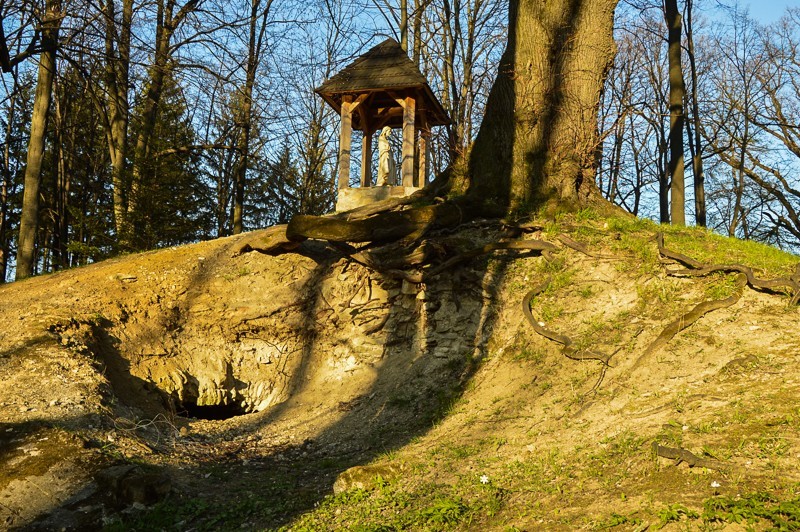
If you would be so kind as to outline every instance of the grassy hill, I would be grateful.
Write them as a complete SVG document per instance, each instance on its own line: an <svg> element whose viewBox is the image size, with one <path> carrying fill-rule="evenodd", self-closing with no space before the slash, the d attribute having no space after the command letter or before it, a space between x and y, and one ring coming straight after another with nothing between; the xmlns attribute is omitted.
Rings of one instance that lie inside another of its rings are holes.
<svg viewBox="0 0 800 532"><path fill-rule="evenodd" d="M237 253L259 233L118 259L0 288L0 520L10 527L139 529L444 530L538 530L756 527L800 528L800 426L799 311L789 295L742 288L735 272L699 276L669 274L680 267L661 256L654 236L663 230L666 248L707 264L745 264L761 279L791 278L800 259L765 246L724 238L701 230L661 227L641 220L598 218L589 211L531 224L523 239L544 239L558 248L549 255L501 251L458 265L420 286L397 280L349 261L323 243L306 243L293 254ZM502 225L475 222L439 239L440 245L456 250L496 240L503 232ZM523 296L548 278L548 287L531 300L531 313L544 329L570 338L572 350L536 332L522 313ZM733 304L713 310L665 341L663 332L703 302L726 300ZM577 360L590 351L609 360Z"/></svg>

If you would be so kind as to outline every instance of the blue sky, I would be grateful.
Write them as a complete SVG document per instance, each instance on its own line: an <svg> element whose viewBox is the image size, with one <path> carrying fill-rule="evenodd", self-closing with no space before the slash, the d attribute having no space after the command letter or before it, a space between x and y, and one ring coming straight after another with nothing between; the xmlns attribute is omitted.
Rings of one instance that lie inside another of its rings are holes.
<svg viewBox="0 0 800 532"><path fill-rule="evenodd" d="M800 0L750 0L743 3L749 4L750 14L762 23L771 23L778 19L785 11L787 7L800 7Z"/></svg>

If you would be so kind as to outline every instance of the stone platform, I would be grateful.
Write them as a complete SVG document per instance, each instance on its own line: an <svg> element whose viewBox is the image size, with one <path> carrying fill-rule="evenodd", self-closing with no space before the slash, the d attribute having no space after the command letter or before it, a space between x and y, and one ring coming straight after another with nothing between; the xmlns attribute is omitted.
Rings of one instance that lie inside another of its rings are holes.
<svg viewBox="0 0 800 532"><path fill-rule="evenodd" d="M342 188L338 190L338 194L336 206L336 212L343 212L383 200L391 198L408 196L420 189L419 187L389 186L376 186L372 187L350 188Z"/></svg>

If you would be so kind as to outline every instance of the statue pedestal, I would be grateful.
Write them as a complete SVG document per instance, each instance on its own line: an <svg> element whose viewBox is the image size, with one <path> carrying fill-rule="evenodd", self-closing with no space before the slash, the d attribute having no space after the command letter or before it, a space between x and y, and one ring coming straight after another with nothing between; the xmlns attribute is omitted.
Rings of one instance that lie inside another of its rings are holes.
<svg viewBox="0 0 800 532"><path fill-rule="evenodd" d="M420 189L419 187L389 186L373 186L375 187L347 188L342 188L338 190L338 194L336 206L336 212L342 212L350 210L383 200L391 198L408 196Z"/></svg>

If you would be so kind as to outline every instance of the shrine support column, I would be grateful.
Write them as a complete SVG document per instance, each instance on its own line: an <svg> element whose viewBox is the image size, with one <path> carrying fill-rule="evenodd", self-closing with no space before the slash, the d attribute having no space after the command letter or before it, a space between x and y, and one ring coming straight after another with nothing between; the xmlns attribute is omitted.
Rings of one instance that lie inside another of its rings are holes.
<svg viewBox="0 0 800 532"><path fill-rule="evenodd" d="M423 187L429 184L430 148L430 142L431 132L428 130L421 130L419 142L419 165L418 186Z"/></svg>
<svg viewBox="0 0 800 532"><path fill-rule="evenodd" d="M416 104L415 99L408 95L404 100L402 156L401 164L402 180L403 187L414 187L414 163L415 141L415 126Z"/></svg>
<svg viewBox="0 0 800 532"><path fill-rule="evenodd" d="M361 187L370 187L372 183L371 162L372 163L372 132L369 128L365 126L363 132L364 134L362 142L361 167Z"/></svg>
<svg viewBox="0 0 800 532"><path fill-rule="evenodd" d="M423 187L429 183L429 176L428 169L430 158L430 140L431 134L426 115L423 110L420 114L420 135L418 147L418 171L417 186Z"/></svg>
<svg viewBox="0 0 800 532"><path fill-rule="evenodd" d="M344 95L341 107L341 122L340 139L339 156L338 189L346 188L349 186L350 168L351 141L352 135L352 114L351 107L352 97Z"/></svg>

